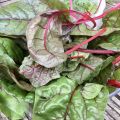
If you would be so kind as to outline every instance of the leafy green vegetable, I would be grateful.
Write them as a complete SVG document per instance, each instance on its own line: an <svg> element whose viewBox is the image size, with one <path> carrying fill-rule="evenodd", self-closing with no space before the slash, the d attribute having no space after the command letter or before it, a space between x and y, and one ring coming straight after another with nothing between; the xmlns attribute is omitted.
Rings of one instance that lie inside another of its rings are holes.
<svg viewBox="0 0 120 120"><path fill-rule="evenodd" d="M14 41L8 38L4 38L0 37L0 55L2 55L6 54L10 56L16 63L20 63L23 59L23 52L17 45Z"/></svg>
<svg viewBox="0 0 120 120"><path fill-rule="evenodd" d="M67 60L67 56L64 52L63 43L62 45L62 40L60 40L59 35L59 29L61 32L61 25L60 23L56 23L59 25L55 26L55 25L53 26L52 24L52 28L49 32L47 36L47 42L45 45L44 38L44 33L46 32L45 29L41 28L41 26L45 26L46 24L46 19L43 18L39 15L31 21L27 29L26 35L28 42L28 47L30 54L34 61L47 68L50 68L55 67L60 64Z"/></svg>
<svg viewBox="0 0 120 120"><path fill-rule="evenodd" d="M0 33L8 35L25 35L26 28L29 21L33 18L40 12L42 12L46 10L47 8L48 7L44 4L40 2L42 1L38 0L17 0L17 1L10 3L12 4L7 4L4 6L0 8Z"/></svg>
<svg viewBox="0 0 120 120"><path fill-rule="evenodd" d="M102 48L109 50L118 51L116 52L120 51L120 44L119 39L120 41L120 37L119 33L114 34L110 35L107 39L107 42L101 43L99 46Z"/></svg>
<svg viewBox="0 0 120 120"><path fill-rule="evenodd" d="M82 90L82 86L77 86L76 82L73 80L69 79L65 77L63 77L61 78L47 86L43 86L43 87L37 89L35 93L35 100L33 118L31 119L35 120L39 120L39 119L43 120L54 119L62 119L60 120L66 119L70 119L74 120L79 119L81 120L86 119L88 120L93 119L98 119L102 120L104 116L103 115L106 104L107 103L108 93L107 89L103 86L95 84L88 84L89 88L87 91L84 86L82 92L81 88ZM98 91L92 95L94 90L96 86L99 86ZM90 96L86 96L86 94L88 95Z"/></svg>
<svg viewBox="0 0 120 120"><path fill-rule="evenodd" d="M120 49L120 16L120 0L73 0L72 1L66 0L2 0L0 2L0 111L4 114L11 120L21 120L28 116L32 113L32 120L104 120L104 114L108 98L110 93L115 90L113 87L120 87L119 81L120 79L119 61L120 59L119 55ZM115 64L114 60L119 63Z"/></svg>
<svg viewBox="0 0 120 120"><path fill-rule="evenodd" d="M16 120L24 118L25 115L25 111L26 113L28 109L28 105L24 100L26 94L25 91L20 90L16 85L11 85L8 83L4 81L3 80L5 79L1 80L0 81L0 85L1 89L0 96L0 111L4 113L7 117L13 120Z"/></svg>
<svg viewBox="0 0 120 120"><path fill-rule="evenodd" d="M75 80L80 84L81 84L85 81L89 80L97 76L99 73L101 69L103 62L104 61L100 58L93 56L91 56L91 57L76 68L76 70L67 74L68 77ZM90 67L90 68L83 66L86 65Z"/></svg>
<svg viewBox="0 0 120 120"><path fill-rule="evenodd" d="M40 65L35 63L32 58L31 59L29 55L28 57L25 58L21 66L20 67L20 73L24 75L25 77L29 79L33 86L36 87L42 86L46 84L50 81L57 78L60 78L60 75L58 71L54 68L49 69L44 67Z"/></svg>

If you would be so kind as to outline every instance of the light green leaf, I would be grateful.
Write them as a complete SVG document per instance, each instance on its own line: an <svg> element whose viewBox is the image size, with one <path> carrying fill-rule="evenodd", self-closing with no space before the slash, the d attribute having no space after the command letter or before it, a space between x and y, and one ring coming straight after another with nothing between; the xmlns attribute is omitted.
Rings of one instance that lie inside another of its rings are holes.
<svg viewBox="0 0 120 120"><path fill-rule="evenodd" d="M85 36L91 36L95 35L98 31L99 30L95 30L93 31L89 29L84 25L79 25L81 26L77 26L76 28L72 30L71 35L76 35L76 36L80 35ZM111 27L107 27L106 32L101 35L101 36L105 36L110 34L111 33L115 32L116 31L120 31L120 30L119 26L118 28Z"/></svg>
<svg viewBox="0 0 120 120"><path fill-rule="evenodd" d="M26 113L28 109L28 105L24 100L26 94L25 91L20 90L17 86L16 88L16 85L12 85L9 83L2 80L0 80L0 85L1 89L0 96L0 111L3 112L6 116L12 120L16 120L24 118L25 114L25 111Z"/></svg>
<svg viewBox="0 0 120 120"><path fill-rule="evenodd" d="M55 120L53 119L62 120L64 119L69 120L103 120L104 118L104 111L107 103L108 93L107 89L104 86L95 97L94 99L87 99L83 97L82 92L82 87L77 85L74 80L71 80L65 77L63 77L57 80L58 81L53 82L47 86L41 87L36 89L35 96L35 101L33 113L33 120ZM93 88L89 88L90 90ZM92 91L91 94L93 94Z"/></svg>
<svg viewBox="0 0 120 120"><path fill-rule="evenodd" d="M27 25L31 19L35 17L39 12L43 12L46 11L47 7L45 4L41 3L41 1L39 0L17 0L14 2L9 3L11 4L7 4L7 0L4 6L2 7L0 7L0 33L10 35L25 35L25 33Z"/></svg>
<svg viewBox="0 0 120 120"><path fill-rule="evenodd" d="M120 69L118 68L119 69L115 70L113 74L113 78L120 81Z"/></svg>
<svg viewBox="0 0 120 120"><path fill-rule="evenodd" d="M120 37L119 33L116 33L111 35L106 39L109 41L99 44L100 47L108 50L119 51L120 51Z"/></svg>
<svg viewBox="0 0 120 120"><path fill-rule="evenodd" d="M83 88L82 94L85 99L92 99L96 97L100 92L103 87L102 85L91 83L87 83Z"/></svg>
<svg viewBox="0 0 120 120"><path fill-rule="evenodd" d="M85 61L83 63L84 65L79 65L76 69L76 70L67 74L68 77L75 80L80 84L81 84L85 81L90 80L97 76L99 73L102 67L104 60L98 57L92 56L90 57ZM85 64L86 65L90 67L91 67L91 69L84 66Z"/></svg>

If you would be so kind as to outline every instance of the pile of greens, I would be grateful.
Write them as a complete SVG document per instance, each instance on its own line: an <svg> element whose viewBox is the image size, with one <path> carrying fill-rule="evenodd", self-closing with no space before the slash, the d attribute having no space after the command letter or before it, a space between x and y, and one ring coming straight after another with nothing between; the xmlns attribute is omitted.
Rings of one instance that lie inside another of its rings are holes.
<svg viewBox="0 0 120 120"><path fill-rule="evenodd" d="M69 0L2 0L0 3L0 111L11 120L19 120L30 117L34 120L104 120L104 113L110 93L116 89L109 84L120 88L119 82L115 82L115 80L120 80L120 71L119 64L120 58L118 57L120 53L120 4L119 0L72 0L72 7L69 3ZM29 116L31 111L32 116ZM102 13L99 13L101 9Z"/></svg>

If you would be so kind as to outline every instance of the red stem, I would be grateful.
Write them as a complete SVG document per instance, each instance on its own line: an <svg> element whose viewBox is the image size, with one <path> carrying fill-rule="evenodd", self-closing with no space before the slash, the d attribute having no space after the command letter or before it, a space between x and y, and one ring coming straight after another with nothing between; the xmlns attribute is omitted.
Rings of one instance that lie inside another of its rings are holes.
<svg viewBox="0 0 120 120"><path fill-rule="evenodd" d="M84 56L71 56L70 59L82 58L84 58Z"/></svg>
<svg viewBox="0 0 120 120"><path fill-rule="evenodd" d="M81 49L76 50L78 51L87 53L100 54L115 54L116 52L109 50L95 50L83 49L79 48Z"/></svg>
<svg viewBox="0 0 120 120"><path fill-rule="evenodd" d="M75 46L69 50L64 53L66 54L70 54L78 49L84 45L90 42L98 37L103 34L106 30L106 28L104 28L101 30L95 35L81 43Z"/></svg>
<svg viewBox="0 0 120 120"><path fill-rule="evenodd" d="M120 88L120 82L116 80L108 80L107 83L108 85L118 88Z"/></svg>
<svg viewBox="0 0 120 120"><path fill-rule="evenodd" d="M111 63L114 65L120 62L120 56L119 56Z"/></svg>

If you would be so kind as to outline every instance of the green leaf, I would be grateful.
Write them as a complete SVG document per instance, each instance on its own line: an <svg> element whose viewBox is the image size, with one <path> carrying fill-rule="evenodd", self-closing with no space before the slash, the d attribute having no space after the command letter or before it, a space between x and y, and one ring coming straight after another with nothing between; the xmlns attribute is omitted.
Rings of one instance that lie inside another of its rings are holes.
<svg viewBox="0 0 120 120"><path fill-rule="evenodd" d="M94 0L83 0L85 1L81 0L73 0L73 8L76 10L83 12L88 12L89 11L91 13L95 13L99 3L99 1L94 1L96 0L92 1ZM69 0L64 0L67 4L69 7Z"/></svg>
<svg viewBox="0 0 120 120"><path fill-rule="evenodd" d="M41 26L45 26L47 22L46 19L47 18L44 18L39 15L31 21L26 32L28 48L30 53L31 59L32 57L34 61L43 66L47 68L50 68L55 67L60 64L67 60L67 56L64 52L63 43L62 45L62 40L60 38L60 34L59 34L61 30L61 23L55 22L54 21L56 20L53 20L51 25L52 25L50 30L48 30L47 37L47 42L45 45L44 40L45 29L41 28Z"/></svg>
<svg viewBox="0 0 120 120"><path fill-rule="evenodd" d="M41 1L39 0L19 0L12 2L9 4L6 3L10 1L6 1L4 5L2 6L4 7L0 7L0 33L8 35L25 35L26 28L29 21L33 18L40 12L42 13L42 12L46 11L47 7L45 4L41 3Z"/></svg>
<svg viewBox="0 0 120 120"><path fill-rule="evenodd" d="M94 36L99 30L90 31L92 30L90 29L89 29L84 25L81 25L77 26L75 29L74 28L70 34L72 35L79 36L79 35L86 36ZM116 31L120 31L120 30L119 26L118 28L108 27L110 26L106 27L107 28L105 33L104 33L100 36L105 36L110 34L111 33L115 32Z"/></svg>
<svg viewBox="0 0 120 120"><path fill-rule="evenodd" d="M14 68L11 69L6 65L2 63L1 65L0 63L0 79L3 79L12 83L15 82L17 85L18 86L22 89L28 91L32 91L33 87L28 83L24 81L20 80L18 82L18 80L15 75L14 73L17 73L18 75L17 70L16 68L12 69Z"/></svg>
<svg viewBox="0 0 120 120"><path fill-rule="evenodd" d="M35 102L33 112L33 120L46 120L51 119L49 120L55 119L64 120L62 119L77 120L99 120L103 120L104 118L104 111L107 103L108 93L106 87L102 86L103 88L95 95L93 99L87 99L81 94L83 94L81 88L82 90L82 87L77 85L74 80L71 80L65 77L61 77L61 78L54 82L53 82L47 86L44 86L36 89L35 96ZM94 88L93 87L91 88L89 87L90 90ZM91 94L93 94L92 91Z"/></svg>
<svg viewBox="0 0 120 120"><path fill-rule="evenodd" d="M100 47L108 50L119 51L120 51L120 37L119 33L116 33L111 35L106 39L109 41L99 44Z"/></svg>
<svg viewBox="0 0 120 120"><path fill-rule="evenodd" d="M66 1L62 0L41 0L44 4L48 5L51 9L59 9L60 10L69 8L66 6L67 5L63 3Z"/></svg>
<svg viewBox="0 0 120 120"><path fill-rule="evenodd" d="M104 23L105 25L110 27L113 28L120 28L120 16L119 18L120 14L120 10L118 10L113 12L112 12L105 17L104 19Z"/></svg>
<svg viewBox="0 0 120 120"><path fill-rule="evenodd" d="M98 57L93 56L89 57L86 61L83 62L84 65L79 65L76 69L76 70L67 74L68 77L77 81L79 85L80 84L81 84L85 81L91 80L92 79L98 75L102 67L104 60ZM90 67L92 68L90 70L90 68L83 66L86 65Z"/></svg>
<svg viewBox="0 0 120 120"><path fill-rule="evenodd" d="M96 97L100 92L103 87L102 85L91 83L87 83L83 88L82 94L84 98L88 99L92 99Z"/></svg>
<svg viewBox="0 0 120 120"><path fill-rule="evenodd" d="M116 31L120 31L120 16L119 18L120 14L120 10L117 10L117 11L109 13L104 19L103 17L103 27L104 25L106 27L106 31L103 35L102 33L102 36L109 35L111 33L115 32ZM98 31L98 30L91 31L91 29L89 29L84 25L80 25L76 27L76 28L72 30L71 35L80 35L91 36L95 35ZM115 5L115 0L114 3ZM109 1L108 3L110 3Z"/></svg>
<svg viewBox="0 0 120 120"><path fill-rule="evenodd" d="M21 66L20 67L20 73L22 74L27 78L28 78L31 83L34 87L37 87L42 86L46 84L52 80L55 79L60 78L60 73L55 69L57 68L46 68L34 62L32 58L29 56L27 57L25 57L24 61L23 61Z"/></svg>
<svg viewBox="0 0 120 120"><path fill-rule="evenodd" d="M11 69L15 69L16 67L16 65L12 58L11 58L6 54L2 54L4 55L0 55L0 64L6 65L7 66Z"/></svg>
<svg viewBox="0 0 120 120"><path fill-rule="evenodd" d="M118 70L115 70L113 74L113 78L120 81L120 69L116 69Z"/></svg>
<svg viewBox="0 0 120 120"><path fill-rule="evenodd" d="M16 85L12 85L9 83L2 80L0 80L0 85L1 89L0 94L0 111L4 113L6 116L12 120L16 120L24 118L25 114L25 111L26 113L28 109L28 105L24 100L26 94L25 91L20 90L17 86L16 88Z"/></svg>
<svg viewBox="0 0 120 120"><path fill-rule="evenodd" d="M8 38L4 38L0 37L0 55L8 54L16 63L20 63L23 59L23 52L17 45L14 41Z"/></svg>

